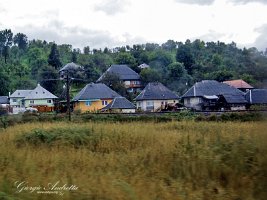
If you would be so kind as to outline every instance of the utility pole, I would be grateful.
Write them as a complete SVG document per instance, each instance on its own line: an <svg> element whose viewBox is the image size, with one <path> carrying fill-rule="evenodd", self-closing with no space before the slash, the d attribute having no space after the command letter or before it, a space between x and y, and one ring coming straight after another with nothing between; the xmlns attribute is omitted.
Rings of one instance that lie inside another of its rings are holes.
<svg viewBox="0 0 267 200"><path fill-rule="evenodd" d="M67 108L68 118L70 122L71 120L71 116L70 101L70 84L69 73L67 70L67 78L66 76L67 80L66 84L67 94Z"/></svg>

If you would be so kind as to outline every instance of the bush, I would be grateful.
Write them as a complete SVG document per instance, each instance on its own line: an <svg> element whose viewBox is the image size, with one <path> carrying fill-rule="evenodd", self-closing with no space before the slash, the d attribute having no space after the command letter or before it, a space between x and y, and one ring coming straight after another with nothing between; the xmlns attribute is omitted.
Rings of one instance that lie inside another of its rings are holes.
<svg viewBox="0 0 267 200"><path fill-rule="evenodd" d="M48 130L40 129L36 129L28 133L25 133L17 137L15 141L17 145L18 146L31 145L36 146L43 145L52 146L60 143L61 144L74 147L77 148L84 145L88 144L89 140L91 139L88 137L92 135L92 131L89 129L79 128L75 127L73 128L53 128Z"/></svg>

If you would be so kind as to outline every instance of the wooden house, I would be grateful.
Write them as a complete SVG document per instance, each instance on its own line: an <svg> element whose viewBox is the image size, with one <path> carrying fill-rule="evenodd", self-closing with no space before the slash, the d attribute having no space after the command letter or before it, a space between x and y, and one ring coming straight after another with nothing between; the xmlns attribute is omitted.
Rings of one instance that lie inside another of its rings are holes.
<svg viewBox="0 0 267 200"><path fill-rule="evenodd" d="M40 112L49 112L54 111L54 100L58 98L50 92L44 88L39 84L38 84L36 88L32 90L17 90L12 94L10 96L10 105L13 111L13 113L16 113L25 111L25 109L30 107L35 108Z"/></svg>
<svg viewBox="0 0 267 200"><path fill-rule="evenodd" d="M205 80L196 83L182 96L182 100L185 106L197 110L245 110L246 108L247 102L244 96L244 93L234 87L228 85L224 83L221 83L214 80Z"/></svg>
<svg viewBox="0 0 267 200"><path fill-rule="evenodd" d="M104 77L108 74L113 74L119 77L120 80L124 85L128 92L136 92L141 91L142 87L143 88L139 74L137 73L129 67L127 66L129 65L111 65L107 70L97 81L97 82L101 82Z"/></svg>
<svg viewBox="0 0 267 200"><path fill-rule="evenodd" d="M94 112L99 111L113 101L113 99L117 97L122 97L103 83L99 83L93 84L95 83L90 83L85 86L73 99L73 107L74 111L87 112Z"/></svg>
<svg viewBox="0 0 267 200"><path fill-rule="evenodd" d="M136 108L135 105L128 100L124 97L117 97L113 99L106 107L102 108L102 111L106 112L123 113L135 113Z"/></svg>
<svg viewBox="0 0 267 200"><path fill-rule="evenodd" d="M137 105L137 109L144 111L149 111L153 112L163 108L169 104L178 102L179 97L173 92L166 87L161 83L157 82L152 82L147 84L147 85L135 99Z"/></svg>

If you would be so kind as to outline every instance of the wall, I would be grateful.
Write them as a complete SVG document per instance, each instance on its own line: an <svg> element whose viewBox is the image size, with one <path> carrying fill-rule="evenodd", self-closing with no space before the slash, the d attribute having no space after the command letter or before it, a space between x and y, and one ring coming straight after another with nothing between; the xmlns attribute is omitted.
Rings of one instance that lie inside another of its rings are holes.
<svg viewBox="0 0 267 200"><path fill-rule="evenodd" d="M149 100L137 101L137 109L141 109L143 111L155 111L161 107L161 106L165 106L165 104L171 103L175 103L179 101L176 99L170 99L168 100ZM147 108L151 105L153 105L153 109L151 106L151 109ZM162 103L163 101L163 105Z"/></svg>
<svg viewBox="0 0 267 200"><path fill-rule="evenodd" d="M16 98L10 98L10 106L15 107L16 106L17 107L21 107L22 105L21 104L21 100L24 98L18 98L20 97ZM13 99L16 99L16 102L13 102Z"/></svg>
<svg viewBox="0 0 267 200"><path fill-rule="evenodd" d="M27 107L39 105L45 105L51 107L55 106L54 105L53 100L51 99L37 99L39 100L34 100L34 101L33 105L31 102L30 104L30 100L25 100L25 107ZM46 102L49 100L51 100L51 103Z"/></svg>
<svg viewBox="0 0 267 200"><path fill-rule="evenodd" d="M200 97L190 97L188 98L184 98L184 104L186 107L193 108L197 110L201 110L202 108L201 104L202 102L202 98Z"/></svg>
<svg viewBox="0 0 267 200"><path fill-rule="evenodd" d="M108 105L113 99L99 99L101 100L91 101L90 100L91 104L90 106L86 105L86 101L83 101L75 102L74 107L74 111L76 111L80 110L81 112L85 112L89 111L90 112L96 112L96 111L101 109L107 105L102 105L102 100L103 100L107 101Z"/></svg>

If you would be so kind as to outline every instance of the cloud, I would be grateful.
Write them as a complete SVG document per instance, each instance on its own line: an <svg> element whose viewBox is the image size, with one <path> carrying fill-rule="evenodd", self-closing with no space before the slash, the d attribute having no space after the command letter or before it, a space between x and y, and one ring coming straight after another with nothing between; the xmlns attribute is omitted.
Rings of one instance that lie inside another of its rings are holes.
<svg viewBox="0 0 267 200"><path fill-rule="evenodd" d="M206 42L211 41L217 41L221 39L221 38L226 36L226 34L217 32L213 30L209 30L209 32L203 35L199 36L195 38L192 38L192 40L196 39L200 39Z"/></svg>
<svg viewBox="0 0 267 200"><path fill-rule="evenodd" d="M260 50L263 51L266 49L267 49L267 36L266 38L267 32L267 24L266 24L262 25L262 26L255 29L255 31L259 33L260 34L256 39L253 44L249 45L255 47Z"/></svg>
<svg viewBox="0 0 267 200"><path fill-rule="evenodd" d="M216 0L174 0L179 3L190 4L205 5L209 5L213 4ZM256 3L260 3L267 4L267 0L229 0L227 1L235 4L239 4Z"/></svg>
<svg viewBox="0 0 267 200"><path fill-rule="evenodd" d="M235 4L240 4L255 3L260 3L267 4L267 1L265 0L228 0L231 2Z"/></svg>
<svg viewBox="0 0 267 200"><path fill-rule="evenodd" d="M119 13L124 12L126 8L130 5L130 2L127 0L102 0L102 2L101 2L93 8L97 11L101 11L108 15L115 15Z"/></svg>
<svg viewBox="0 0 267 200"><path fill-rule="evenodd" d="M88 46L92 48L98 48L96 49L102 48L102 49L106 47L110 48L123 45L130 44L135 44L141 41L146 41L140 37L134 37L127 33L125 33L119 36L112 36L111 32L106 31L94 30L78 27L71 27L65 26L63 22L55 20L45 25L41 26L31 25L30 24L25 26L16 28L15 32L21 32L27 35L29 39L36 39L45 40L49 42L54 41L58 44L71 44L74 48L78 48L83 49L83 47Z"/></svg>
<svg viewBox="0 0 267 200"><path fill-rule="evenodd" d="M205 5L209 5L214 4L212 3L216 0L174 0L179 3L190 4Z"/></svg>

